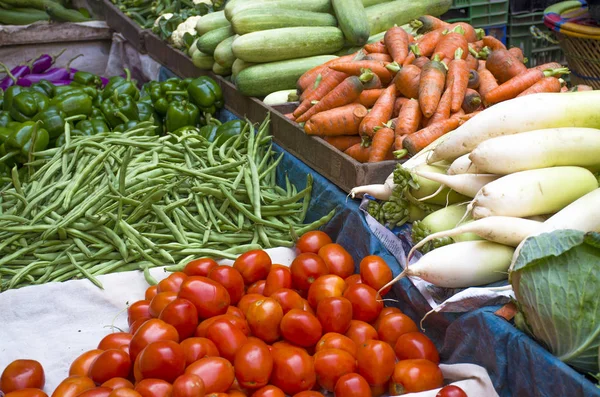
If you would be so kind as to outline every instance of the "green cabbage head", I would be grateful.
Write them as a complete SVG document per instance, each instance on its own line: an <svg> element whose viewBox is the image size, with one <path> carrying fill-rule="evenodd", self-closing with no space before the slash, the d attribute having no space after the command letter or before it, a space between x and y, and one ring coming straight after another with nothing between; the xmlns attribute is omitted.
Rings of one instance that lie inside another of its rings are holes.
<svg viewBox="0 0 600 397"><path fill-rule="evenodd" d="M531 335L562 361L585 373L597 373L599 369L600 329L600 234L569 230L559 230L528 238L523 244L510 275L510 279L516 296L519 312L515 319L516 326Z"/></svg>

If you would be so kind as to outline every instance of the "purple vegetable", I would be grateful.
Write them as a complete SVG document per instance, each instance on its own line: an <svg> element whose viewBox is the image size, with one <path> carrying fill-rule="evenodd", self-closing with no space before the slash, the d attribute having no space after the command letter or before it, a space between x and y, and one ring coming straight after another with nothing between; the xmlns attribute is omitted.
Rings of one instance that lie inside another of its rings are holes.
<svg viewBox="0 0 600 397"><path fill-rule="evenodd" d="M32 62L31 67L31 73L38 74L46 72L54 63L65 51L67 49L63 49L62 51L57 54L53 56L47 54L43 54Z"/></svg>
<svg viewBox="0 0 600 397"><path fill-rule="evenodd" d="M108 84L109 80L109 79L102 77L101 78L102 84L102 88L103 88Z"/></svg>
<svg viewBox="0 0 600 397"><path fill-rule="evenodd" d="M43 79L53 82L57 80L69 79L69 73L67 69L63 68L51 68L44 73L38 74L30 74L20 79L17 83L18 85L27 86L38 82Z"/></svg>
<svg viewBox="0 0 600 397"><path fill-rule="evenodd" d="M70 69L70 74L69 78L72 79L74 78L74 74L79 71L77 70L79 69L71 68Z"/></svg>
<svg viewBox="0 0 600 397"><path fill-rule="evenodd" d="M73 81L68 79L64 79L62 80L58 80L51 82L56 86L61 86L70 85L72 82Z"/></svg>
<svg viewBox="0 0 600 397"><path fill-rule="evenodd" d="M9 71L5 64L0 63L0 66L2 66L7 74L5 78L0 81L0 89L5 90L16 83L18 79L27 75L30 73L30 69L28 65L20 65L16 67Z"/></svg>

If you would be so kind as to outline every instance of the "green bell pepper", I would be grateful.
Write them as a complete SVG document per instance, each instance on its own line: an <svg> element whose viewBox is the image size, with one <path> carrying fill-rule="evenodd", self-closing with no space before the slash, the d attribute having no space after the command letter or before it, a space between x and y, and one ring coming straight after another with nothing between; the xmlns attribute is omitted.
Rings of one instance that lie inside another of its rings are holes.
<svg viewBox="0 0 600 397"><path fill-rule="evenodd" d="M239 135L247 125L246 121L240 119L236 119L224 123L217 127L215 139L217 140L217 144L221 145L231 137Z"/></svg>
<svg viewBox="0 0 600 397"><path fill-rule="evenodd" d="M151 104L144 102L138 102L137 104L139 116L139 121L152 121L155 127L156 127L154 131L156 135L161 135L163 132L162 118L155 112L154 108Z"/></svg>
<svg viewBox="0 0 600 397"><path fill-rule="evenodd" d="M223 95L220 86L212 79L206 76L202 76L195 79L188 85L187 90L190 101L199 107L199 109L205 112L213 114L215 113L217 108L223 108Z"/></svg>
<svg viewBox="0 0 600 397"><path fill-rule="evenodd" d="M105 118L105 117L100 108L96 107L94 107L93 106L92 111L89 117L91 119L96 119L106 121Z"/></svg>
<svg viewBox="0 0 600 397"><path fill-rule="evenodd" d="M73 76L73 82L85 86L92 86L97 88L101 88L102 84L102 80L99 76L89 72L77 71Z"/></svg>
<svg viewBox="0 0 600 397"><path fill-rule="evenodd" d="M36 91L30 91L28 92L22 92L15 96L12 101L12 106L9 112L13 120L23 122L30 120L37 114L43 111L49 107L50 101L48 97Z"/></svg>
<svg viewBox="0 0 600 397"><path fill-rule="evenodd" d="M76 129L82 131L86 135L95 135L101 133L106 133L111 131L110 129L104 120L93 119L91 120L83 120L79 121L76 125Z"/></svg>
<svg viewBox="0 0 600 397"><path fill-rule="evenodd" d="M14 131L14 129L6 127L0 127L0 144L1 144L5 143L8 138Z"/></svg>
<svg viewBox="0 0 600 397"><path fill-rule="evenodd" d="M197 106L191 103L187 103L185 102L171 102L168 108L165 120L166 128L166 132L172 132L182 127L189 126L196 126L199 121L199 110Z"/></svg>
<svg viewBox="0 0 600 397"><path fill-rule="evenodd" d="M164 117L166 114L169 106L169 102L165 97L161 97L163 98L159 98L155 103L154 101L154 107L157 113Z"/></svg>
<svg viewBox="0 0 600 397"><path fill-rule="evenodd" d="M11 117L10 116L9 112L5 111L0 111L0 127L5 127L7 126L9 122L13 121Z"/></svg>
<svg viewBox="0 0 600 397"><path fill-rule="evenodd" d="M78 87L73 86L69 85L64 85L66 86L56 86L54 89L54 97L59 96L67 92L78 91L80 91Z"/></svg>
<svg viewBox="0 0 600 397"><path fill-rule="evenodd" d="M60 110L55 106L51 106L42 112L38 113L33 119L35 121L41 121L44 127L47 131L51 140L56 138L64 133L66 115L64 111Z"/></svg>
<svg viewBox="0 0 600 397"><path fill-rule="evenodd" d="M42 79L38 82L32 85L31 87L32 89L45 95L49 98L52 98L55 94L55 89L56 87L50 81Z"/></svg>
<svg viewBox="0 0 600 397"><path fill-rule="evenodd" d="M14 152L16 153L16 162L25 163L29 161L31 153L41 151L47 148L49 141L49 135L47 131L40 127L41 121L25 121L19 128L15 129L4 144L7 153Z"/></svg>
<svg viewBox="0 0 600 397"><path fill-rule="evenodd" d="M102 94L102 98L106 99L112 96L115 92L119 95L129 95L135 100L139 99L140 93L134 81L131 80L131 74L128 68L125 68L126 78L115 76L109 79L109 82L104 89Z"/></svg>
<svg viewBox="0 0 600 397"><path fill-rule="evenodd" d="M13 85L6 90L3 96L3 110L8 111L12 108L13 102L14 97L23 92L28 92L33 91L28 87L22 87L17 85Z"/></svg>
<svg viewBox="0 0 600 397"><path fill-rule="evenodd" d="M205 138L210 142L213 142L216 136L217 130L219 126L215 124L210 123L200 128L199 133L199 134Z"/></svg>
<svg viewBox="0 0 600 397"><path fill-rule="evenodd" d="M0 165L3 165L9 168L11 168L16 164L15 160L16 152L10 152L10 155L9 153L6 149L5 144L0 144Z"/></svg>
<svg viewBox="0 0 600 397"><path fill-rule="evenodd" d="M51 102L51 105L57 106L57 108L65 113L67 117L78 115L84 115L89 116L92 112L92 99L90 96L79 90L73 90L54 97Z"/></svg>
<svg viewBox="0 0 600 397"><path fill-rule="evenodd" d="M132 129L136 127L141 122L138 120L131 120L129 121L123 122L123 123L115 127L113 131L116 132L124 132Z"/></svg>
<svg viewBox="0 0 600 397"><path fill-rule="evenodd" d="M139 120L139 113L137 105L133 98L126 94L119 94L115 90L112 96L106 99L102 102L101 109L108 123L113 129L117 126L125 122L132 120Z"/></svg>
<svg viewBox="0 0 600 397"><path fill-rule="evenodd" d="M78 84L73 82L72 84L71 82L71 86L85 93L94 99L94 98L98 97L98 93L97 89L91 86L86 86Z"/></svg>

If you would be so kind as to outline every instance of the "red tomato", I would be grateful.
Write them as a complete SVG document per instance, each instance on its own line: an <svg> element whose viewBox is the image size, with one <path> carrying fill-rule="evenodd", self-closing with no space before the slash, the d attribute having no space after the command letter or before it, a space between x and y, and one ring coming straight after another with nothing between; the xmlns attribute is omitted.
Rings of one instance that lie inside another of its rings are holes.
<svg viewBox="0 0 600 397"><path fill-rule="evenodd" d="M221 357L205 357L195 362L186 368L185 373L188 374L193 374L201 378L205 384L205 393L222 392L227 391L233 383L235 375L233 366L229 361Z"/></svg>
<svg viewBox="0 0 600 397"><path fill-rule="evenodd" d="M221 284L228 291L230 298L230 304L234 305L238 303L241 298L244 294L245 285L242 276L239 271L230 266L217 266L211 270L207 277Z"/></svg>
<svg viewBox="0 0 600 397"><path fill-rule="evenodd" d="M109 334L102 339L99 344L97 349L103 350L114 349L118 349L124 346L129 346L133 335L129 333L125 332L115 332L110 334Z"/></svg>
<svg viewBox="0 0 600 397"><path fill-rule="evenodd" d="M179 336L176 329L171 325L159 319L151 319L141 325L141 326L133 336L130 346L130 355L132 362L133 362L139 353L150 343L165 340L170 340L175 342L179 342Z"/></svg>
<svg viewBox="0 0 600 397"><path fill-rule="evenodd" d="M268 385L254 392L251 396L252 397L286 397L284 392L279 388L275 386L269 385Z"/></svg>
<svg viewBox="0 0 600 397"><path fill-rule="evenodd" d="M242 391L236 390L229 390L227 394L228 397L247 397L247 394L243 393Z"/></svg>
<svg viewBox="0 0 600 397"><path fill-rule="evenodd" d="M113 390L121 388L128 388L133 389L134 385L128 380L124 378L117 377L109 380L100 385L103 387L107 387Z"/></svg>
<svg viewBox="0 0 600 397"><path fill-rule="evenodd" d="M308 347L315 345L322 336L322 327L318 319L313 315L307 312L296 309L291 310L282 318L280 326L282 336L290 342L299 346Z"/></svg>
<svg viewBox="0 0 600 397"><path fill-rule="evenodd" d="M332 242L331 238L325 233L321 231L311 231L304 234L300 237L296 243L296 248L302 253L306 253L308 252L317 254L320 248L328 244L331 244Z"/></svg>
<svg viewBox="0 0 600 397"><path fill-rule="evenodd" d="M334 275L325 275L320 277L312 283L308 291L308 295L307 299L310 305L314 309L316 309L319 302L324 299L330 297L341 297L346 287L345 281L341 277Z"/></svg>
<svg viewBox="0 0 600 397"><path fill-rule="evenodd" d="M150 301L157 295L158 291L158 285L154 285L149 287L148 287L145 292L145 298L143 299Z"/></svg>
<svg viewBox="0 0 600 397"><path fill-rule="evenodd" d="M96 383L101 384L113 378L118 377L124 378L128 377L132 367L132 363L129 354L120 349L109 349L100 354L92 364L89 371L89 377Z"/></svg>
<svg viewBox="0 0 600 397"><path fill-rule="evenodd" d="M392 271L384 260L380 257L376 255L371 255L363 258L359 264L361 278L363 282L378 291L393 279ZM391 285L381 292L382 296L388 293L391 288Z"/></svg>
<svg viewBox="0 0 600 397"><path fill-rule="evenodd" d="M164 380L171 383L180 375L184 372L186 364L185 354L182 347L178 343L171 341L159 341L148 344L139 354L139 369L140 373L144 379L151 378Z"/></svg>
<svg viewBox="0 0 600 397"><path fill-rule="evenodd" d="M365 284L356 284L347 288L343 296L351 302L353 310L353 319L364 321L370 323L376 320L383 308L383 302L381 297L376 290Z"/></svg>
<svg viewBox="0 0 600 397"><path fill-rule="evenodd" d="M330 274L334 274L344 278L350 277L355 271L354 261L351 255L339 244L332 243L324 246L319 250L318 254L324 261L328 269Z"/></svg>
<svg viewBox="0 0 600 397"><path fill-rule="evenodd" d="M175 327L181 340L189 337L193 335L198 325L198 314L195 305L185 299L178 298L169 303L160 313L159 318L165 322Z"/></svg>
<svg viewBox="0 0 600 397"><path fill-rule="evenodd" d="M150 314L150 300L142 300L135 302L127 308L128 315L128 325L131 326L136 320L141 319L148 319L152 317Z"/></svg>
<svg viewBox="0 0 600 397"><path fill-rule="evenodd" d="M157 318L165 307L170 303L174 301L178 296L178 292L169 291L164 292L159 292L152 300L150 304L149 312L152 317Z"/></svg>
<svg viewBox="0 0 600 397"><path fill-rule="evenodd" d="M0 377L0 390L7 394L14 391L24 389L42 389L45 383L45 374L42 366L38 361L32 360L20 359L12 362L5 368Z"/></svg>
<svg viewBox="0 0 600 397"><path fill-rule="evenodd" d="M109 397L141 397L141 394L133 389L133 387L131 388L123 388L113 389L111 393L110 392Z"/></svg>
<svg viewBox="0 0 600 397"><path fill-rule="evenodd" d="M162 280L158 283L157 288L158 293L165 292L179 292L181 285L188 275L182 272L174 272L166 278Z"/></svg>
<svg viewBox="0 0 600 397"><path fill-rule="evenodd" d="M354 357L356 357L357 348L356 343L349 338L341 334L332 332L324 334L317 344L314 351L318 352L329 349L335 349L342 350L347 352Z"/></svg>
<svg viewBox="0 0 600 397"><path fill-rule="evenodd" d="M87 377L89 374L89 370L92 364L95 360L103 351L99 349L95 349L83 353L74 360L70 367L69 372L69 376L77 375Z"/></svg>
<svg viewBox="0 0 600 397"><path fill-rule="evenodd" d="M357 359L358 373L364 377L370 385L383 385L389 380L394 370L395 354L391 346L383 341L373 340L369 340L358 346L357 353Z"/></svg>
<svg viewBox="0 0 600 397"><path fill-rule="evenodd" d="M208 278L200 276L192 276L183 281L179 294L179 298L187 299L195 305L200 319L204 319L226 313L230 303L230 296L226 289L220 284Z"/></svg>
<svg viewBox="0 0 600 397"><path fill-rule="evenodd" d="M443 375L437 364L435 364L428 360L422 359L410 359L396 362L390 384L390 395L397 395L418 392L439 388L443 386Z"/></svg>
<svg viewBox="0 0 600 397"><path fill-rule="evenodd" d="M371 396L371 392L370 387L366 380L360 375L356 373L353 373L344 375L338 379L334 388L334 395L337 397L367 397Z"/></svg>
<svg viewBox="0 0 600 397"><path fill-rule="evenodd" d="M298 348L278 347L273 350L273 370L270 381L273 385L278 387L284 392L291 395L306 390L311 390L316 382L316 377L313 360L304 349Z"/></svg>
<svg viewBox="0 0 600 397"><path fill-rule="evenodd" d="M309 313L313 315L316 315L315 311L313 309L308 302L308 300L304 299L303 300L303 308L302 310Z"/></svg>
<svg viewBox="0 0 600 397"><path fill-rule="evenodd" d="M207 277L212 269L218 266L218 263L212 259L208 258L199 258L201 259L194 260L188 263L184 268L183 272L189 276L200 276Z"/></svg>
<svg viewBox="0 0 600 397"><path fill-rule="evenodd" d="M200 337L206 337L206 333L209 327L215 322L219 320L226 320L239 329L247 336L250 334L250 329L246 319L226 314L217 316L205 320L196 328L195 336Z"/></svg>
<svg viewBox="0 0 600 397"><path fill-rule="evenodd" d="M348 337L352 340L358 345L363 343L369 340L379 340L378 334L375 328L369 324L363 321L356 320L352 320L348 329L344 335Z"/></svg>
<svg viewBox="0 0 600 397"><path fill-rule="evenodd" d="M144 379L137 383L134 390L141 394L144 397L168 397L172 396L172 392L173 388L172 385L165 381L157 379Z"/></svg>
<svg viewBox="0 0 600 397"><path fill-rule="evenodd" d="M245 315L238 307L230 305L227 312L226 311L226 315L231 315L235 317L237 317L241 319L245 319Z"/></svg>
<svg viewBox="0 0 600 397"><path fill-rule="evenodd" d="M378 333L379 339L388 343L392 346L394 346L399 337L403 334L410 332L418 332L417 325L406 315L399 313L392 313L381 319L378 329Z"/></svg>
<svg viewBox="0 0 600 397"><path fill-rule="evenodd" d="M321 276L326 275L329 273L326 265L322 258L315 254L311 253L302 253L295 258L292 262L290 269L292 276L293 284L298 290L308 291L312 283Z"/></svg>
<svg viewBox="0 0 600 397"><path fill-rule="evenodd" d="M394 346L394 349L399 360L412 359L426 359L438 365L440 361L438 350L437 349L431 340L425 335L419 332L411 332L400 335Z"/></svg>
<svg viewBox="0 0 600 397"><path fill-rule="evenodd" d="M295 291L291 289L286 288L282 288L270 295L270 299L271 298L277 301L280 305L284 313L285 314L292 309L304 310L304 299Z"/></svg>
<svg viewBox="0 0 600 397"><path fill-rule="evenodd" d="M271 298L266 297L261 300L256 301L248 308L246 318L252 334L257 337L268 343L272 343L276 341L280 338L280 324L284 315L281 307L277 301Z"/></svg>
<svg viewBox="0 0 600 397"><path fill-rule="evenodd" d="M356 359L349 353L343 350L337 349L324 349L326 350L321 350L314 354L314 365L318 384L325 389L329 391L333 391L336 383L340 377L346 374L352 373L356 371Z"/></svg>
<svg viewBox="0 0 600 397"><path fill-rule="evenodd" d="M194 337L183 340L180 344L183 349L185 355L186 363L186 367L192 363L202 358L207 356L218 357L219 353L217 348L215 344L210 340L206 338L202 337Z"/></svg>
<svg viewBox="0 0 600 397"><path fill-rule="evenodd" d="M323 397L325 396L321 393L316 391L304 391L294 395L294 397Z"/></svg>
<svg viewBox="0 0 600 397"><path fill-rule="evenodd" d="M320 322L323 328L323 332L335 332L343 334L349 329L352 318L352 305L348 300L342 297L330 297L321 300L316 309L316 315Z"/></svg>
<svg viewBox="0 0 600 397"><path fill-rule="evenodd" d="M268 297L273 293L278 290L284 288L292 288L292 277L290 269L286 266L274 264L271 269L265 281L265 286L263 294Z"/></svg>
<svg viewBox="0 0 600 397"><path fill-rule="evenodd" d="M378 397L382 396L388 392L388 383L380 385L371 385L370 387L372 396L374 397Z"/></svg>
<svg viewBox="0 0 600 397"><path fill-rule="evenodd" d="M272 264L271 258L269 256L264 250L251 250L238 257L234 262L233 267L240 272L246 285L252 284L260 280L265 280L271 268Z"/></svg>
<svg viewBox="0 0 600 397"><path fill-rule="evenodd" d="M372 324L375 329L378 329L381 321L384 317L390 314L394 313L398 313L402 314L401 310L395 307L384 307L380 313L380 314L374 323Z"/></svg>
<svg viewBox="0 0 600 397"><path fill-rule="evenodd" d="M90 389L89 389L79 394L78 397L107 397L112 393L112 389L104 387L98 387Z"/></svg>
<svg viewBox="0 0 600 397"><path fill-rule="evenodd" d="M192 374L183 374L176 379L173 383L173 397L196 397L205 395L205 387L204 383L202 379L196 375Z"/></svg>
<svg viewBox="0 0 600 397"><path fill-rule="evenodd" d="M459 387L454 385L450 385L443 387L436 395L436 397L468 397L467 395L462 388Z"/></svg>
<svg viewBox="0 0 600 397"><path fill-rule="evenodd" d="M345 281L348 287L349 286L355 284L359 284L363 283L360 274L353 274L345 279Z"/></svg>
<svg viewBox="0 0 600 397"><path fill-rule="evenodd" d="M8 393L6 393L5 396L12 397L48 397L46 393L42 390L37 388L26 388L18 390Z"/></svg>
<svg viewBox="0 0 600 397"><path fill-rule="evenodd" d="M247 294L242 297L238 303L237 307L240 309L245 318L248 309L251 304L259 300L265 299L264 298L264 296L260 294Z"/></svg>
<svg viewBox="0 0 600 397"><path fill-rule="evenodd" d="M57 387L53 393L51 397L74 397L84 391L95 387L95 384L93 380L86 376L73 375L63 380Z"/></svg>
<svg viewBox="0 0 600 397"><path fill-rule="evenodd" d="M141 326L142 325L147 321L150 319L145 318L141 318L137 320L130 326L129 331L130 334L134 335Z"/></svg>
<svg viewBox="0 0 600 397"><path fill-rule="evenodd" d="M238 351L235 356L234 362L235 376L241 386L252 389L260 388L268 384L273 368L273 359L267 345L260 339L251 337Z"/></svg>
<svg viewBox="0 0 600 397"><path fill-rule="evenodd" d="M249 294L259 294L264 296L264 291L266 283L266 281L264 280L259 280L249 286L247 290L248 295Z"/></svg>
<svg viewBox="0 0 600 397"><path fill-rule="evenodd" d="M230 322L221 318L208 327L206 334L207 338L214 342L219 352L221 357L233 362L236 353L247 340L247 336L238 328Z"/></svg>

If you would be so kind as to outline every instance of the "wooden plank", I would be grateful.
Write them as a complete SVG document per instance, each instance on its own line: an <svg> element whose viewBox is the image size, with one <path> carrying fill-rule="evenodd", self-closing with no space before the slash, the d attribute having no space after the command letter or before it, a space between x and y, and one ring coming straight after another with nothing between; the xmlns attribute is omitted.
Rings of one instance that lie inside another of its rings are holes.
<svg viewBox="0 0 600 397"><path fill-rule="evenodd" d="M144 36L149 31L143 29L131 19L121 12L119 8L114 5L110 0L103 0L104 4L107 25L125 37L137 51L143 54L146 53Z"/></svg>

